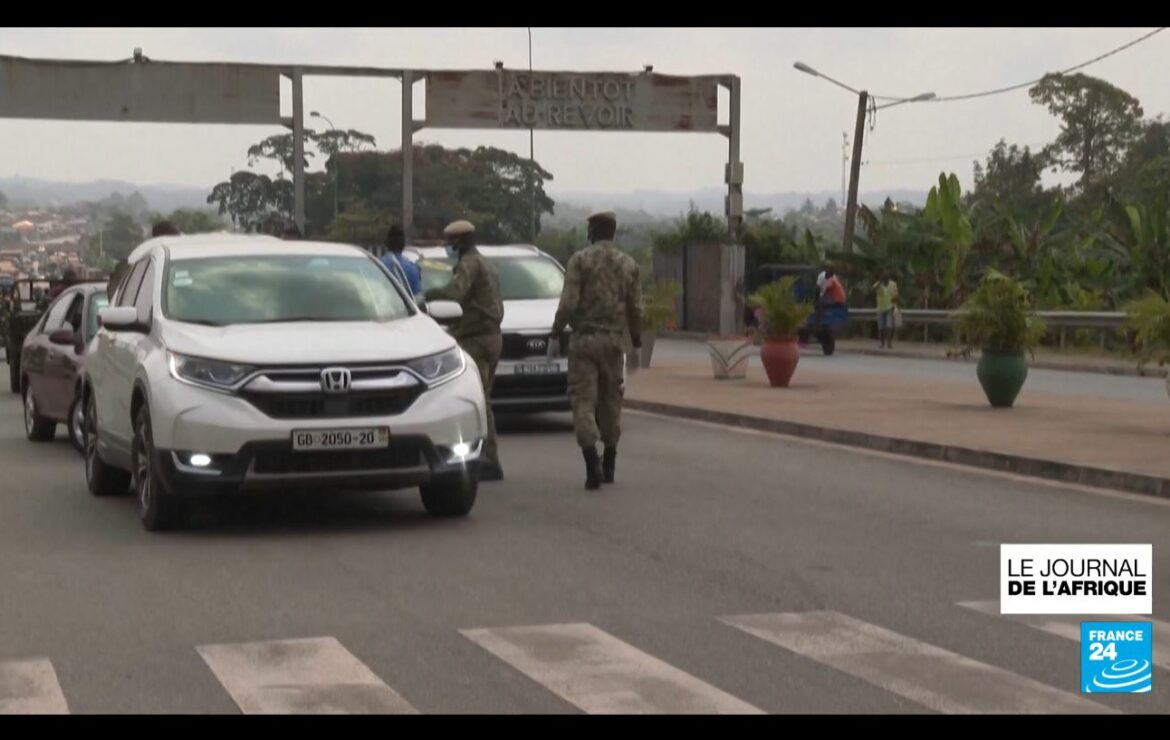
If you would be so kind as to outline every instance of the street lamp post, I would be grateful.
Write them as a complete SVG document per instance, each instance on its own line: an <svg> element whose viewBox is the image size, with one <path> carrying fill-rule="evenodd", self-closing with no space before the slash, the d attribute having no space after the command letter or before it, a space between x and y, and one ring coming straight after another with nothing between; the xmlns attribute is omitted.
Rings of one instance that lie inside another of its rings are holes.
<svg viewBox="0 0 1170 740"><path fill-rule="evenodd" d="M843 238L843 250L847 253L852 253L853 240L864 131L865 118L870 102L870 96L868 91L855 89L821 73L798 60L793 66L799 71L821 78L858 96L858 102L853 149L845 217L845 226ZM908 102L919 102L931 100L936 96L932 91L909 98L903 99L875 108L886 108Z"/></svg>
<svg viewBox="0 0 1170 740"><path fill-rule="evenodd" d="M339 162L335 161L335 169L333 177L334 202L333 217L335 223L338 216L338 190L339 168ZM331 120L327 117L322 115L317 111L310 111L310 117L319 118L325 121L329 126L331 131L337 130Z"/></svg>
<svg viewBox="0 0 1170 740"><path fill-rule="evenodd" d="M537 223L536 200L534 183L535 175L534 169L535 165L534 158L534 129L530 127L530 170L529 174L530 214L530 237L533 244L535 244L537 235ZM531 81L533 72L532 55L532 34L531 27L527 27L528 41L529 85Z"/></svg>

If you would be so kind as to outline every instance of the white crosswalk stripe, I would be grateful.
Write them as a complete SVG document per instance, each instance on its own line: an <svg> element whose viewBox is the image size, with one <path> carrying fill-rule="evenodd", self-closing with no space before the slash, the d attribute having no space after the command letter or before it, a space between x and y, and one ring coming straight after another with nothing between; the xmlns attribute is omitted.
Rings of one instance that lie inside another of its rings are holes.
<svg viewBox="0 0 1170 740"><path fill-rule="evenodd" d="M1073 693L1065 692L1019 675L832 611L726 616L723 621L749 634L863 680L934 710L946 713L1108 713L1115 711Z"/></svg>
<svg viewBox="0 0 1170 740"><path fill-rule="evenodd" d="M762 711L588 624L557 624L551 625L461 630L464 635L552 692L588 713L595 714L627 713L632 714L756 714Z"/></svg>
<svg viewBox="0 0 1170 740"><path fill-rule="evenodd" d="M416 713L415 709L333 637L199 646L198 652L244 714L403 714Z"/></svg>
<svg viewBox="0 0 1170 740"><path fill-rule="evenodd" d="M1115 711L1074 691L1063 690L834 611L732 615L719 620L745 633L943 713L1106 713ZM463 629L460 633L543 688L589 714L760 714L762 710L588 623ZM244 714L417 713L416 709L333 636L258 642L203 645L194 648L228 694ZM70 710L52 664L47 658L0 661L0 714L67 714ZM1080 623L1094 617L1000 615L997 601L968 601L958 605L979 613L1006 618L1073 641L1080 639ZM1154 622L1155 664L1170 669L1170 623L1133 616L1133 620Z"/></svg>
<svg viewBox="0 0 1170 740"><path fill-rule="evenodd" d="M0 715L19 714L68 714L69 710L52 664L49 660L42 658L16 661L0 662Z"/></svg>
<svg viewBox="0 0 1170 740"><path fill-rule="evenodd" d="M1170 622L1153 619L1149 616L1127 615L1105 615L1097 616L1075 615L1034 615L1000 614L999 600L960 602L959 606L978 612L1027 625L1045 632L1079 642L1081 638L1080 622L1097 621L1140 621L1152 623L1153 643L1153 661L1154 665L1170 670Z"/></svg>

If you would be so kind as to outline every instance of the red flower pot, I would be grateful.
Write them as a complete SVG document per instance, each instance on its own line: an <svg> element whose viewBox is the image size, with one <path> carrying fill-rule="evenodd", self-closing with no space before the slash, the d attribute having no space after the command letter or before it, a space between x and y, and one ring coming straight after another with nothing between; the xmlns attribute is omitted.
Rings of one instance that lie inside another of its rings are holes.
<svg viewBox="0 0 1170 740"><path fill-rule="evenodd" d="M760 351L760 357L771 386L776 387L788 387L800 358L800 354L795 337L783 338L768 337Z"/></svg>

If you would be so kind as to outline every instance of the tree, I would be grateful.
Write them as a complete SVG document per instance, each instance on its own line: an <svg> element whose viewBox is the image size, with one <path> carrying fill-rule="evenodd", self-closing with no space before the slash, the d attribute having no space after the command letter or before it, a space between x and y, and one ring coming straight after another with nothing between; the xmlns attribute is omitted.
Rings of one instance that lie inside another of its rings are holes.
<svg viewBox="0 0 1170 740"><path fill-rule="evenodd" d="M250 167L262 159L274 160L280 165L282 177L285 173L292 173L294 161L294 145L292 132L271 136L250 147L247 152L248 163ZM310 167L309 159L314 156L306 145L304 154L305 158L303 165L306 170ZM305 129L304 138L306 144L311 144L314 131Z"/></svg>
<svg viewBox="0 0 1170 740"><path fill-rule="evenodd" d="M8 200L4 193L0 191L0 209L6 208L8 204Z"/></svg>
<svg viewBox="0 0 1170 740"><path fill-rule="evenodd" d="M1126 92L1101 79L1078 73L1073 75L1047 74L1029 91L1033 102L1047 106L1050 113L1062 118L1061 132L1054 143L1045 148L1045 154L1055 164L1068 171L1080 173L1082 190L1096 180L1107 177L1116 170L1125 151L1139 131L1143 111L1138 100Z"/></svg>
<svg viewBox="0 0 1170 740"><path fill-rule="evenodd" d="M699 212L692 202L687 213L676 221L672 229L656 235L653 241L655 250L669 251L693 245L717 245L725 242L728 234L726 221L708 212Z"/></svg>
<svg viewBox="0 0 1170 740"><path fill-rule="evenodd" d="M1142 124L1141 132L1131 143L1114 184L1116 192L1127 200L1149 200L1170 189L1170 121L1164 121L1160 118Z"/></svg>
<svg viewBox="0 0 1170 740"><path fill-rule="evenodd" d="M988 156L985 165L974 162L974 190L971 197L972 201L982 201L989 205L997 204L1019 214L1032 213L1045 193L1040 179L1047 162L1042 154L1033 154L1027 145L1022 150L1016 145L1009 146L1001 139Z"/></svg>
<svg viewBox="0 0 1170 740"><path fill-rule="evenodd" d="M207 210L183 209L177 209L164 218L176 225L181 233L188 234L210 233L224 230L225 222Z"/></svg>
<svg viewBox="0 0 1170 740"><path fill-rule="evenodd" d="M116 260L123 260L145 239L143 229L131 214L125 211L115 211L102 229L101 242L103 252L108 256Z"/></svg>
<svg viewBox="0 0 1170 740"><path fill-rule="evenodd" d="M372 148L376 146L376 141L374 136L355 130L331 129L320 133L308 132L308 136L320 152L330 159L339 153L360 151L368 147Z"/></svg>
<svg viewBox="0 0 1170 740"><path fill-rule="evenodd" d="M288 214L291 209L291 192L292 184L288 181L273 181L270 177L245 170L234 172L229 181L218 183L207 197L207 203L218 203L218 213L230 215L234 226L248 231L256 231L272 213ZM281 186L280 182L287 183L287 187Z"/></svg>
<svg viewBox="0 0 1170 740"><path fill-rule="evenodd" d="M484 243L528 240L531 226L531 193L535 193L538 233L540 215L553 212L554 204L545 192L544 182L553 176L538 165L513 153L490 147L451 150L435 145L421 145L414 148L414 225L418 237L437 239L446 223L463 217L475 223L479 237ZM401 151L341 153L336 157L338 182L342 214L358 207L368 214L379 213L397 217L402 203ZM347 228L355 228L351 221Z"/></svg>

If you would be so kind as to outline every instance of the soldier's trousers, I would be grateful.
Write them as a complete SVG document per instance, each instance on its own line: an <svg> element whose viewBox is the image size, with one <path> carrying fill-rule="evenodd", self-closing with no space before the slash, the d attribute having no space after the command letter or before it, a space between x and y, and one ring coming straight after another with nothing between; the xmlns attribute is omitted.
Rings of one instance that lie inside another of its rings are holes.
<svg viewBox="0 0 1170 740"><path fill-rule="evenodd" d="M487 432L484 442L482 460L499 465L499 460L494 417L490 400L496 370L502 349L502 335L498 333L459 338L458 340L461 347L475 362L481 378L486 402L487 422Z"/></svg>
<svg viewBox="0 0 1170 740"><path fill-rule="evenodd" d="M599 438L606 447L616 447L620 436L620 418L624 392L623 382L624 338L622 334L597 334L573 335L569 344L568 381L575 430L579 446L594 447Z"/></svg>

